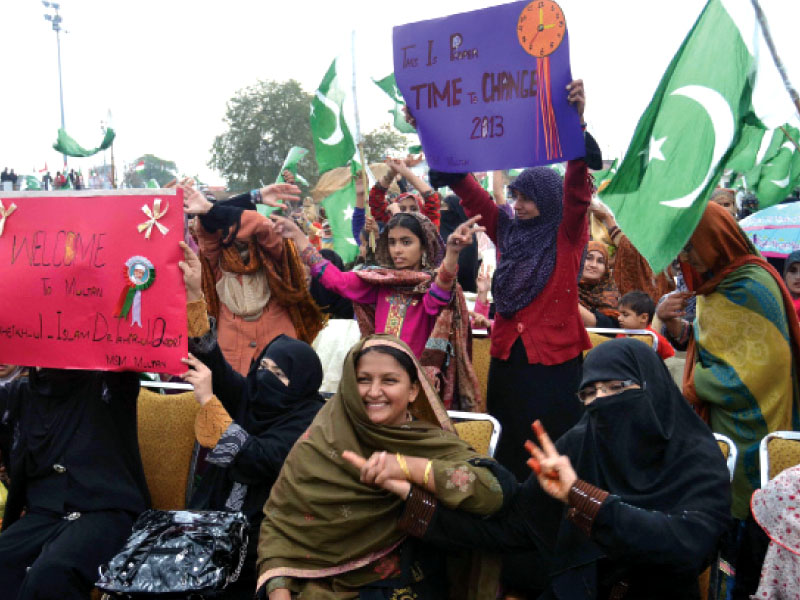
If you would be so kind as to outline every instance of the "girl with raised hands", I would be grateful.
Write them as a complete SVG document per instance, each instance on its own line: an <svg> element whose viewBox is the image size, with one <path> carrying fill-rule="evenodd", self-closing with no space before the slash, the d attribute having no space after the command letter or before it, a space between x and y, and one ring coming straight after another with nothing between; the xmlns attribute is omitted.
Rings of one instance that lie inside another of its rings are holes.
<svg viewBox="0 0 800 600"><path fill-rule="evenodd" d="M456 281L459 253L471 243L473 234L484 229L476 224L480 217L472 218L458 227L448 239L446 248L431 220L419 213L399 213L392 217L377 241L375 256L380 267L344 273L314 249L303 232L293 222L281 217L274 217L276 231L294 242L303 261L310 267L312 276L328 289L352 300L362 335L385 333L396 336L408 344L435 380L447 407L465 410L483 410L483 402L479 395L477 379L468 356L469 315L463 295Z"/></svg>

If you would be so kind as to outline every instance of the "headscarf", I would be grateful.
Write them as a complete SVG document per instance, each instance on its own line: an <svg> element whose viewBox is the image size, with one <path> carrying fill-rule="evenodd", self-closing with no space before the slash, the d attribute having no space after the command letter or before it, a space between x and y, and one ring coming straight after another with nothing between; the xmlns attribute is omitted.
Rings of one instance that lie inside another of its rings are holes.
<svg viewBox="0 0 800 600"><path fill-rule="evenodd" d="M791 349L795 364L796 371L800 371L800 324L796 315L794 302L781 276L760 254L730 213L718 204L709 202L691 238L690 242L704 264L709 270L708 278L704 279L688 263L680 263L688 289L704 296L713 293L721 282L732 273L745 265L756 265L766 270L774 279L781 292L790 335ZM687 354L683 382L683 389L687 399L700 410L700 401L694 386L694 368L697 358L697 350L694 338L690 338Z"/></svg>
<svg viewBox="0 0 800 600"><path fill-rule="evenodd" d="M395 526L403 508L403 501L395 495L360 482L358 470L340 457L343 451L350 450L368 458L375 451L399 452L408 455L459 461L476 457L468 444L457 437L442 404L410 348L394 336L372 335L356 344L347 355L338 392L321 410L308 430L293 448L265 506L258 553L259 584L273 577L282 576L309 578L360 576L357 570L389 553L403 542L406 536ZM416 419L400 426L375 425L368 417L356 382L356 356L365 346L386 345L401 351L415 361L421 391L409 408ZM355 587L375 581L374 573L371 580L346 580Z"/></svg>
<svg viewBox="0 0 800 600"><path fill-rule="evenodd" d="M464 291L476 292L476 282L479 266L478 245L477 238L473 236L472 242L459 253L459 260L458 281ZM468 220L466 213L460 203L458 196L452 194L444 197L443 201L447 208L441 211L439 231L443 240L447 240L457 227Z"/></svg>
<svg viewBox="0 0 800 600"><path fill-rule="evenodd" d="M188 505L192 509L216 510L227 507L235 489L235 495L241 502L233 507L247 515L255 534L263 516L262 509L283 462L300 435L307 429L325 402L318 392L323 378L321 362L315 351L306 343L282 334L267 345L251 366L246 379L241 401L235 404L237 410L230 416L256 441L249 451L239 453L234 464L223 466L210 463ZM269 370L263 361L270 358L288 378L288 386Z"/></svg>
<svg viewBox="0 0 800 600"><path fill-rule="evenodd" d="M477 378L470 358L471 346L471 333L467 306L461 287L456 284L450 304L440 312L420 360L429 376L439 378L438 385L443 400L448 408L459 410L484 412L485 404L480 392ZM428 258L421 271L415 271L394 269L388 246L388 238L392 219L380 236L376 245L376 258L380 267L357 271L358 277L370 284L393 287L398 293L423 295L428 292L435 277L435 269L439 267L444 257L444 244L436 228L427 217L419 213L401 213L419 220L423 233L422 248ZM375 333L375 305L354 303L355 314L363 337Z"/></svg>
<svg viewBox="0 0 800 600"><path fill-rule="evenodd" d="M335 319L352 319L354 315L351 301L328 289L319 282L318 277L311 280L310 288L310 292L313 299L323 312L328 314ZM345 271L345 267L341 258L335 251L328 249L323 249L319 253L336 266L341 271Z"/></svg>
<svg viewBox="0 0 800 600"><path fill-rule="evenodd" d="M581 277L579 284L579 303L590 311L597 311L616 318L619 314L617 308L620 297L616 284L612 278L609 263L609 255L607 247L604 243L597 241L589 241L587 248L587 253L594 251L600 252L603 256L605 261L605 272L599 280L593 282Z"/></svg>
<svg viewBox="0 0 800 600"><path fill-rule="evenodd" d="M559 452L568 456L578 476L587 482L620 497L623 502L644 510L668 511L675 514L685 511L700 511L721 524L728 524L731 500L729 475L724 458L712 434L684 399L663 362L645 343L629 338L613 339L597 347L588 354L583 366L581 388L598 381L633 380L642 389L629 389L617 395L598 398L588 405L583 418L556 443ZM564 590L575 584L567 577L559 582L559 574L596 561L606 554L569 521L563 520L559 530L554 562L554 588ZM562 594L557 597L575 597Z"/></svg>
<svg viewBox="0 0 800 600"><path fill-rule="evenodd" d="M278 336L264 349L259 357L252 365L247 377L247 394L246 413L239 421L249 433L264 432L276 427L289 420L300 419L310 422L321 406L323 400L318 391L323 381L323 369L317 353L306 343L283 334ZM288 387L273 373L262 364L265 358L271 359L283 372L289 380Z"/></svg>
<svg viewBox="0 0 800 600"><path fill-rule="evenodd" d="M796 598L800 593L800 512L796 509L800 495L800 465L785 470L769 481L765 487L754 492L751 503L753 517L771 540L763 564L760 583L755 598Z"/></svg>
<svg viewBox="0 0 800 600"><path fill-rule="evenodd" d="M240 225L241 212L236 212L236 219L221 236L220 262L219 267L224 271L244 276L264 270L272 299L286 308L299 339L308 343L312 342L325 325L327 318L312 299L305 281L305 270L293 242L289 240L284 240L281 264L277 264L266 253L253 237L247 241L249 260L246 265L234 243ZM201 252L199 256L202 266L202 285L207 304L209 315L219 317L220 304L213 267Z"/></svg>
<svg viewBox="0 0 800 600"><path fill-rule="evenodd" d="M526 169L508 187L515 190L536 203L540 215L534 218L523 220L510 218L502 211L498 211L497 239L500 258L493 280L493 295L498 312L505 318L510 318L518 311L531 303L547 284L555 267L557 255L557 233L562 220L563 202L563 178L550 167L535 167Z"/></svg>

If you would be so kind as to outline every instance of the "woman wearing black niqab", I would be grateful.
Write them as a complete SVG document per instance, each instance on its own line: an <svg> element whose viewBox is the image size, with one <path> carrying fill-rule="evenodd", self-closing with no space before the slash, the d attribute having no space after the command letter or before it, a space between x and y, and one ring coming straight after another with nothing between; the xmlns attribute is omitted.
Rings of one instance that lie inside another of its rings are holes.
<svg viewBox="0 0 800 600"><path fill-rule="evenodd" d="M520 487L509 510L485 521L438 506L427 528L412 533L452 549L453 544L509 554L504 558L504 579L507 586L526 591L529 598L608 599L625 590L624 599L699 598L697 578L707 564L730 520L730 482L724 459L710 431L689 407L659 357L646 345L630 338L606 342L590 352L584 364L581 390L601 384L607 389L586 405L586 414L550 448L550 457L558 457L564 501L555 500L539 483L558 476L544 461L537 463L541 476L532 475ZM566 481L566 472L573 469L579 480ZM610 382L626 382L623 390Z"/></svg>

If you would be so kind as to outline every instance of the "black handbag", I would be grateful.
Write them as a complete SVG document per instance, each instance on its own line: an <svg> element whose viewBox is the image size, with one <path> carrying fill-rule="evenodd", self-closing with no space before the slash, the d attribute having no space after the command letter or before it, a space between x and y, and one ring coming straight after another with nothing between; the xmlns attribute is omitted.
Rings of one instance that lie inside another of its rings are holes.
<svg viewBox="0 0 800 600"><path fill-rule="evenodd" d="M241 513L218 511L171 511L149 510L140 515L134 524L132 533L124 547L108 564L100 567L100 578L95 587L113 596L132 598L148 598L156 595L177 598L195 597L208 598L221 595L225 587L238 579L246 556L248 537L248 519Z"/></svg>

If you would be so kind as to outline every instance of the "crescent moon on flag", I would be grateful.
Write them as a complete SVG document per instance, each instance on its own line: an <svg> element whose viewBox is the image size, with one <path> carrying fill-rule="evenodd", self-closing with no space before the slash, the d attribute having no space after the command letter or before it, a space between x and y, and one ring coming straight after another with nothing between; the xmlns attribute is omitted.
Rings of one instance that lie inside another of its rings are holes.
<svg viewBox="0 0 800 600"><path fill-rule="evenodd" d="M659 202L660 204L674 208L685 208L691 206L701 192L706 186L711 178L716 166L729 147L733 139L735 131L734 118L730 106L723 96L715 90L704 86L694 85L688 85L671 92L671 96L678 95L686 97L695 101L707 112L713 128L715 137L713 152L708 172L700 185L684 196L671 200Z"/></svg>
<svg viewBox="0 0 800 600"><path fill-rule="evenodd" d="M338 105L333 101L316 90L316 98L327 108L333 113L336 126L333 132L329 137L318 140L323 144L331 146L335 145L342 141L343 135L340 124L340 110Z"/></svg>

